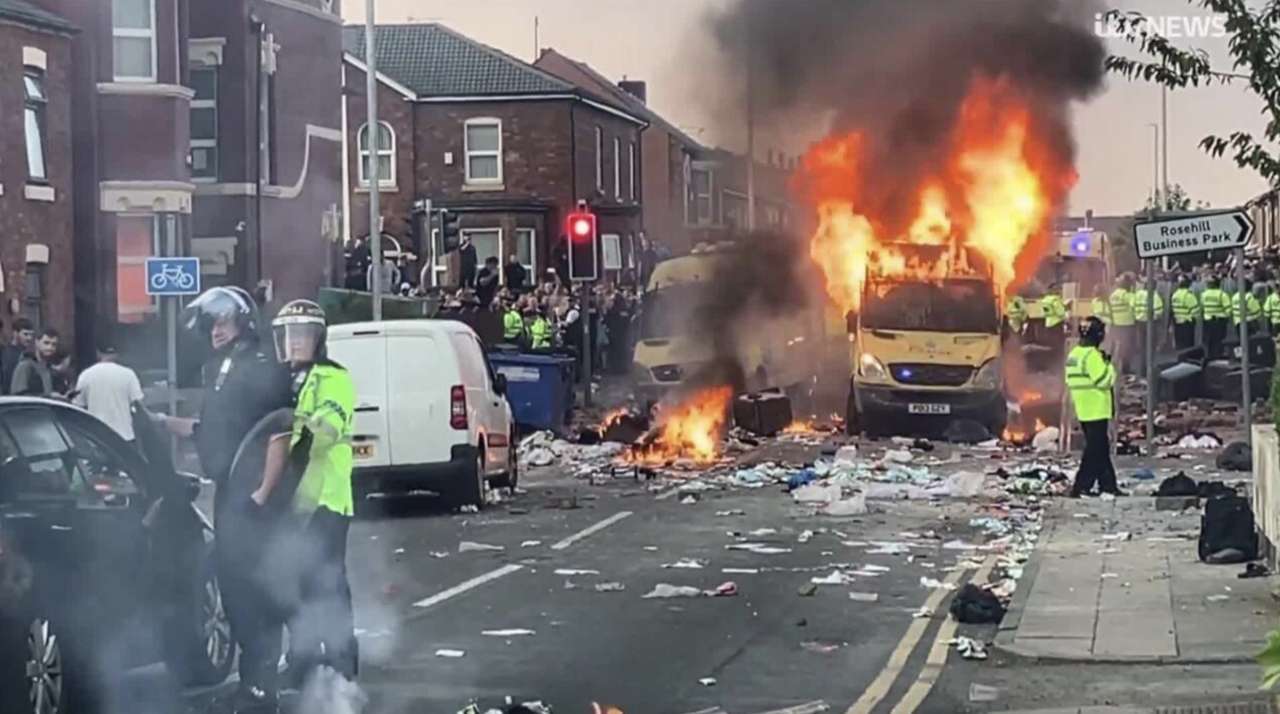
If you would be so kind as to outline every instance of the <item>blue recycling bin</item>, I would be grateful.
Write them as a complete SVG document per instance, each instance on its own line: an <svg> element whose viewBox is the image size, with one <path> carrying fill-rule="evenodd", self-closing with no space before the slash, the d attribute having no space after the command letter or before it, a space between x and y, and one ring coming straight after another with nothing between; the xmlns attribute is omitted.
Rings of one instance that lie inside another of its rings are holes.
<svg viewBox="0 0 1280 714"><path fill-rule="evenodd" d="M494 351L488 355L495 371L505 376L507 383L507 396L517 425L526 430L539 430L548 429L559 432L566 422L574 401L574 361L572 357L547 353L529 353L505 351Z"/></svg>

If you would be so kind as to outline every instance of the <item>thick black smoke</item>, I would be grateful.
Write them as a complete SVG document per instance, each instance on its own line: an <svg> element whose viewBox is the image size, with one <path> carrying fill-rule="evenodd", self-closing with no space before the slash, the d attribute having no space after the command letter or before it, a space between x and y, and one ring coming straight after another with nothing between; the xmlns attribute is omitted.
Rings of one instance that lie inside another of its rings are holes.
<svg viewBox="0 0 1280 714"><path fill-rule="evenodd" d="M1050 149L1069 165L1074 149L1069 128L1069 102L1086 98L1102 86L1105 48L1092 30L1093 0L805 0L797 2L743 0L706 18L722 60L707 80L728 107L714 107L718 116L742 116L748 83L757 121L773 133L790 126L812 126L820 119L833 131L861 130L869 142L869 160L876 183L886 189L872 193L864 211L893 224L915 209L903 188L917 186L921 177L935 167L958 110L975 77L1003 78L1028 99Z"/></svg>

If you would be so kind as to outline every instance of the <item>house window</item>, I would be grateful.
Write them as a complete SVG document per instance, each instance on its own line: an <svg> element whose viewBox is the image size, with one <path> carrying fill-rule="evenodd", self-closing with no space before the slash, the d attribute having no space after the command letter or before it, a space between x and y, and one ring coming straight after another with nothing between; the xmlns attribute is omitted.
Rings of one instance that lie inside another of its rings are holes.
<svg viewBox="0 0 1280 714"><path fill-rule="evenodd" d="M628 182L629 196L632 201L636 200L637 195L636 190L636 159L635 142L630 142L628 146L628 165L629 171L628 175L629 179Z"/></svg>
<svg viewBox="0 0 1280 714"><path fill-rule="evenodd" d="M536 252L535 241L536 233L534 228L516 228L515 233L515 241L514 252L521 265L527 270L528 280L536 282L535 264Z"/></svg>
<svg viewBox="0 0 1280 714"><path fill-rule="evenodd" d="M155 301L146 293L145 266L146 258L156 254L155 216L118 215L116 219L116 285L118 321L122 323L143 323L147 316L156 312Z"/></svg>
<svg viewBox="0 0 1280 714"><path fill-rule="evenodd" d="M155 11L154 0L112 0L113 52L114 77L116 81L141 81L152 82L156 81Z"/></svg>
<svg viewBox="0 0 1280 714"><path fill-rule="evenodd" d="M24 125L27 154L28 172L30 180L37 182L44 182L48 180L45 149L46 121L45 116L47 101L44 86L44 75L38 68L26 67L23 75L25 96Z"/></svg>
<svg viewBox="0 0 1280 714"><path fill-rule="evenodd" d="M395 140L393 128L386 122L380 122L377 134L377 159L379 187L392 187L396 186L395 163ZM360 126L358 142L360 158L358 169L358 181L361 186L369 187L370 163L370 152L368 130L368 124Z"/></svg>
<svg viewBox="0 0 1280 714"><path fill-rule="evenodd" d="M502 157L501 122L497 119L487 118L467 119L464 129L464 150L466 155L465 174L465 183L502 183Z"/></svg>
<svg viewBox="0 0 1280 714"><path fill-rule="evenodd" d="M603 132L601 127L595 126L595 172L596 190L603 192L604 187L603 180L603 153L604 149L603 136Z"/></svg>
<svg viewBox="0 0 1280 714"><path fill-rule="evenodd" d="M218 70L216 66L193 66L190 71L190 84L195 93L191 105L190 122L192 177L198 180L217 181L219 173L218 146L218 130L217 92Z"/></svg>
<svg viewBox="0 0 1280 714"><path fill-rule="evenodd" d="M690 189L691 209L689 213L691 223L698 225L705 225L713 223L713 182L711 169L702 168L693 168L690 173Z"/></svg>
<svg viewBox="0 0 1280 714"><path fill-rule="evenodd" d="M620 170L621 152L621 142L616 136L613 141L613 185L615 197L620 199L622 195L620 178L621 174Z"/></svg>
<svg viewBox="0 0 1280 714"><path fill-rule="evenodd" d="M502 230L497 228L489 228L487 229L465 229L461 231L463 235L469 237L476 249L477 263L477 269L482 268L488 258L493 257L498 259L500 265L504 262L502 255Z"/></svg>

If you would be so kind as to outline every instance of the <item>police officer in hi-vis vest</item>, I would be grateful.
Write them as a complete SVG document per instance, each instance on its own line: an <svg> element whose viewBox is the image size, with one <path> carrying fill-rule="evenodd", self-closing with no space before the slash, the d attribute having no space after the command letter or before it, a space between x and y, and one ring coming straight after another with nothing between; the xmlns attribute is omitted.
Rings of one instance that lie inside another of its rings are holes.
<svg viewBox="0 0 1280 714"><path fill-rule="evenodd" d="M1069 353L1065 365L1065 379L1084 437L1084 454L1070 495L1077 497L1090 493L1096 483L1104 494L1121 495L1110 453L1109 424L1114 415L1113 391L1116 375L1110 356L1098 348L1106 336L1106 327L1097 317L1091 317L1080 323L1080 343Z"/></svg>

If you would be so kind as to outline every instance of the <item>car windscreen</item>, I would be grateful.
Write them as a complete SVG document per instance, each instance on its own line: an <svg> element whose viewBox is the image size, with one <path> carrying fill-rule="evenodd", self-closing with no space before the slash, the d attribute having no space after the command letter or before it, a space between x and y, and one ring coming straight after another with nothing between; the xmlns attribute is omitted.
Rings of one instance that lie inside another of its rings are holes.
<svg viewBox="0 0 1280 714"><path fill-rule="evenodd" d="M702 299L704 292L701 282L665 287L659 290L647 292L643 295L639 339L658 339L688 334L690 318L696 306Z"/></svg>
<svg viewBox="0 0 1280 714"><path fill-rule="evenodd" d="M864 328L875 329L913 331L964 332L996 334L1000 328L996 300L990 284L975 280L945 280L934 282L894 282L872 283L866 289L861 322Z"/></svg>

